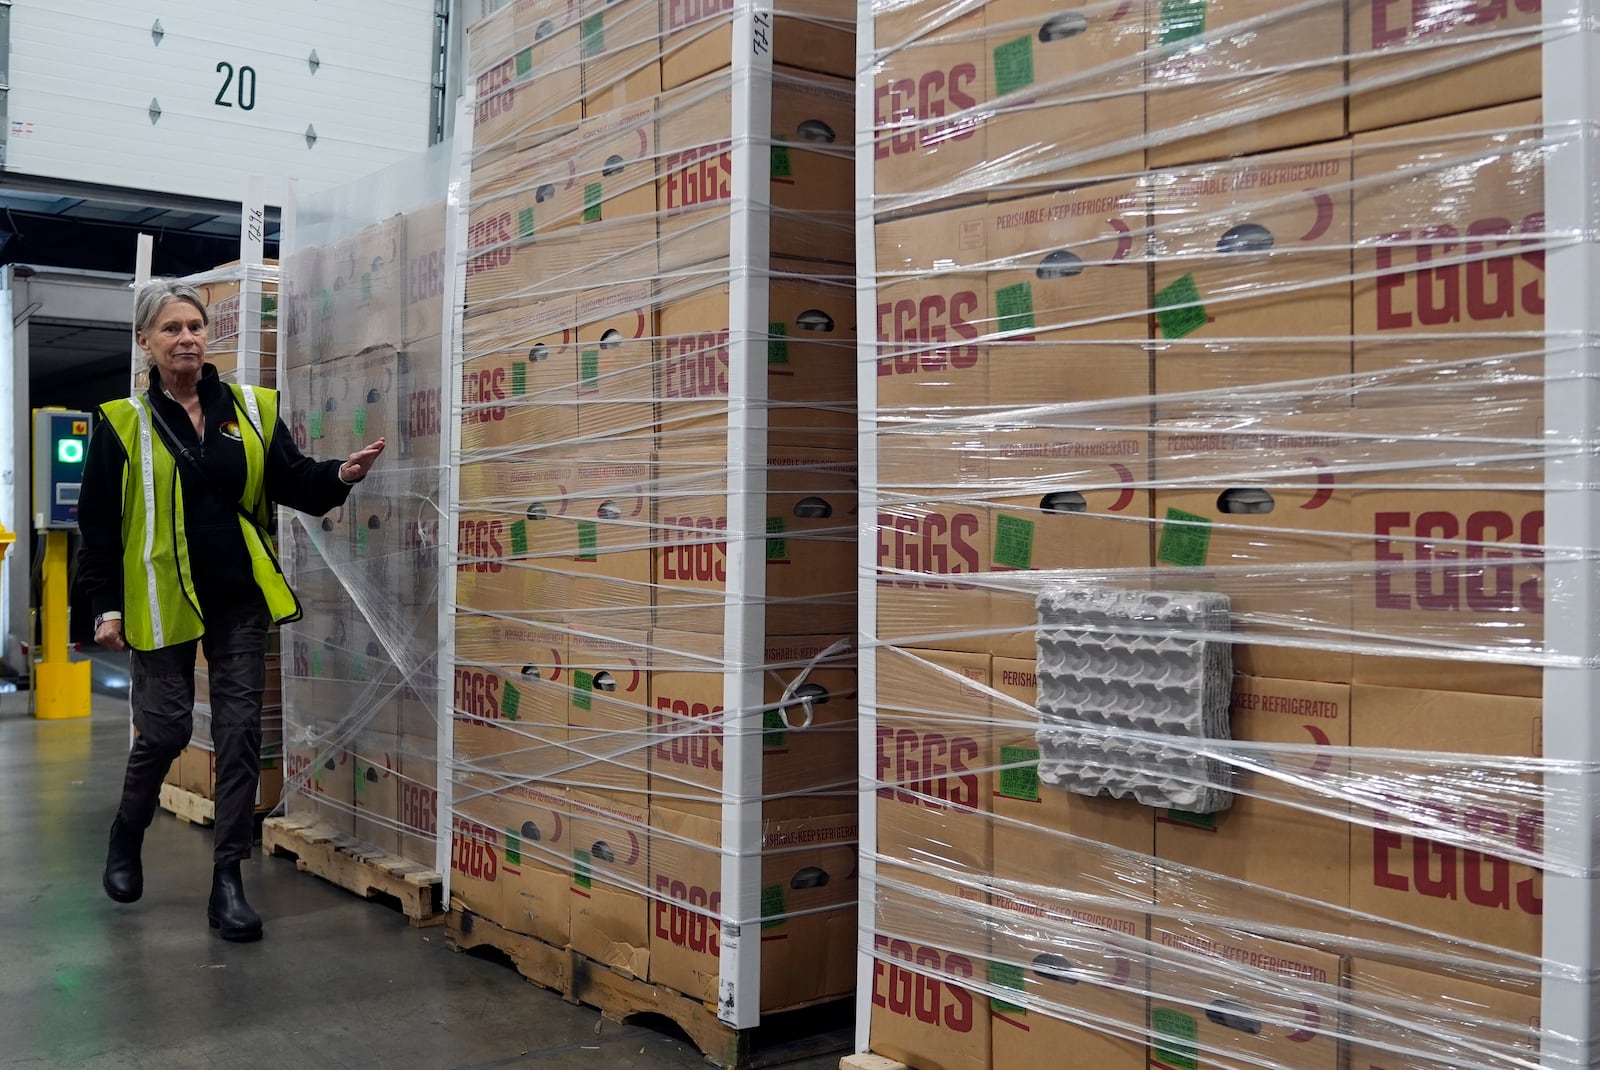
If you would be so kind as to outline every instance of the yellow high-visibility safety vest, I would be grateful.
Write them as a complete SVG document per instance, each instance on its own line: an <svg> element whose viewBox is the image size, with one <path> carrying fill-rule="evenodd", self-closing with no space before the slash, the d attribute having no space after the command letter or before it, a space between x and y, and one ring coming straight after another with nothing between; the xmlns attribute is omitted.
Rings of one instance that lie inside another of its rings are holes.
<svg viewBox="0 0 1600 1070"><path fill-rule="evenodd" d="M123 639L134 649L148 651L202 638L205 630L193 584L178 461L157 432L147 397L139 396L106 403L99 409L121 442L128 459L123 471L122 520L123 560ZM241 432L247 463L245 489L240 505L256 519L254 524L241 515L237 518L251 559L253 577L275 622L284 623L300 618L301 608L264 533L270 517L264 491L266 456L278 422L279 397L275 390L230 384L236 407L245 414L253 434Z"/></svg>

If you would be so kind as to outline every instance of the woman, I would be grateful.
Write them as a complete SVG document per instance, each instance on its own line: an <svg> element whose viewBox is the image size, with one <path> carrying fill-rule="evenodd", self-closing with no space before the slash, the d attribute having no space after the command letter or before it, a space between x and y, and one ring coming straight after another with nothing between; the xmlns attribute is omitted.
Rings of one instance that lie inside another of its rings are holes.
<svg viewBox="0 0 1600 1070"><path fill-rule="evenodd" d="M225 940L246 941L262 937L262 920L246 901L239 864L250 855L259 770L267 630L301 615L265 536L272 501L318 516L341 504L385 449L382 438L340 461L312 461L299 452L280 418L276 391L225 385L205 358L208 314L197 291L183 283L158 280L140 290L135 307L136 342L151 361L149 392L103 405L90 443L80 497L80 603L92 607L95 641L110 650L131 650L131 699L137 736L128 760L121 802L113 823L102 887L113 900L127 904L142 896L141 839L153 819L164 774L188 743L192 729L197 644L203 643L209 669L216 776L213 880L207 919Z"/></svg>

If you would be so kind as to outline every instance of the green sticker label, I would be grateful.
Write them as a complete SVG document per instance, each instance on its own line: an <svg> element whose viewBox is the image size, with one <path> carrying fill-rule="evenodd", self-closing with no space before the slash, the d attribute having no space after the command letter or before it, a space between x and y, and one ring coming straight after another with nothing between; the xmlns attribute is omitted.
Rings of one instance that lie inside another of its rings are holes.
<svg viewBox="0 0 1600 1070"><path fill-rule="evenodd" d="M519 212L517 221L518 227L518 237L524 239L532 237L536 231L535 214L534 210L531 206L522 208Z"/></svg>
<svg viewBox="0 0 1600 1070"><path fill-rule="evenodd" d="M364 526L356 527L356 551L359 555L363 555L367 553L369 544L369 530Z"/></svg>
<svg viewBox="0 0 1600 1070"><path fill-rule="evenodd" d="M782 322L769 323L769 336L768 359L769 366L776 365L787 365L789 361L789 353L787 337L787 324Z"/></svg>
<svg viewBox="0 0 1600 1070"><path fill-rule="evenodd" d="M1031 283L1022 282L997 290L994 295L999 328L1003 332L1030 331L1035 328L1034 312Z"/></svg>
<svg viewBox="0 0 1600 1070"><path fill-rule="evenodd" d="M1215 831L1217 827L1217 814L1201 814L1172 809L1168 809L1165 816L1169 822L1188 826L1207 831Z"/></svg>
<svg viewBox="0 0 1600 1070"><path fill-rule="evenodd" d="M275 323L277 318L278 304L276 295L264 294L261 299L261 310L263 323L271 322Z"/></svg>
<svg viewBox="0 0 1600 1070"><path fill-rule="evenodd" d="M323 437L323 415L320 409L311 413L309 422L310 426L310 437L313 439L319 439Z"/></svg>
<svg viewBox="0 0 1600 1070"><path fill-rule="evenodd" d="M518 687L510 682L506 682L500 708L506 719L516 721L519 716L521 696Z"/></svg>
<svg viewBox="0 0 1600 1070"><path fill-rule="evenodd" d="M1163 47L1195 37L1204 35L1206 28L1207 0L1161 0L1161 9L1159 29L1160 43Z"/></svg>
<svg viewBox="0 0 1600 1070"><path fill-rule="evenodd" d="M593 56L605 50L605 22L603 13L595 15L583 20L581 25L582 45L582 53L585 58Z"/></svg>
<svg viewBox="0 0 1600 1070"><path fill-rule="evenodd" d="M1151 1019L1155 1042L1153 1057L1155 1061L1171 1070L1198 1070L1198 1024L1195 1018L1180 1011L1169 1008L1157 1008L1152 1011Z"/></svg>
<svg viewBox="0 0 1600 1070"><path fill-rule="evenodd" d="M1206 326L1209 321L1205 308L1200 304L1201 296L1193 275L1187 274L1155 293L1157 324L1166 339L1180 339Z"/></svg>
<svg viewBox="0 0 1600 1070"><path fill-rule="evenodd" d="M592 859L589 851L580 849L574 851L574 871L573 878L575 886L584 890L592 890Z"/></svg>
<svg viewBox="0 0 1600 1070"><path fill-rule="evenodd" d="M789 148L783 145L774 145L770 152L771 178L793 178L793 173Z"/></svg>
<svg viewBox="0 0 1600 1070"><path fill-rule="evenodd" d="M774 538L773 535L781 535L785 530L784 519L780 516L769 516L766 521L767 541L767 561L783 561L788 559L787 540L783 538Z"/></svg>
<svg viewBox="0 0 1600 1070"><path fill-rule="evenodd" d="M367 675L367 667L365 655L357 653L352 656L352 678L358 681L364 681Z"/></svg>
<svg viewBox="0 0 1600 1070"><path fill-rule="evenodd" d="M310 657L311 672L314 677L319 677L323 675L324 657L323 651L320 648L312 650Z"/></svg>
<svg viewBox="0 0 1600 1070"><path fill-rule="evenodd" d="M362 295L363 301L370 301L373 295L372 275L371 271L363 274L362 279Z"/></svg>
<svg viewBox="0 0 1600 1070"><path fill-rule="evenodd" d="M990 962L987 967L987 977L991 986L1018 992L1024 991L1024 972L1020 966L1008 963ZM991 997L991 1010L997 1013L1026 1014L1026 1008L997 997Z"/></svg>
<svg viewBox="0 0 1600 1070"><path fill-rule="evenodd" d="M320 294L320 314L324 317L330 316L333 311L333 298L331 290L324 288Z"/></svg>
<svg viewBox="0 0 1600 1070"><path fill-rule="evenodd" d="M1034 522L1003 514L998 517L996 524L993 559L996 565L1019 570L1031 569L1035 526Z"/></svg>
<svg viewBox="0 0 1600 1070"><path fill-rule="evenodd" d="M598 523L593 521L579 521L578 526L579 560L592 561L597 560L598 540Z"/></svg>
<svg viewBox="0 0 1600 1070"><path fill-rule="evenodd" d="M777 709L770 709L763 712L763 746L769 748L782 748L786 746L786 727L782 717L782 712Z"/></svg>
<svg viewBox="0 0 1600 1070"><path fill-rule="evenodd" d="M601 204L603 197L603 183L596 182L585 185L584 198L585 209L582 222L596 222L601 220Z"/></svg>
<svg viewBox="0 0 1600 1070"><path fill-rule="evenodd" d="M594 682L594 674L580 670L574 670L574 689L572 699L574 707L586 711L592 710Z"/></svg>
<svg viewBox="0 0 1600 1070"><path fill-rule="evenodd" d="M786 921L787 908L784 888L782 884L764 886L761 890L761 929L765 931L782 926Z"/></svg>
<svg viewBox="0 0 1600 1070"><path fill-rule="evenodd" d="M527 366L523 361L518 361L512 365L512 396L521 396L527 393Z"/></svg>
<svg viewBox="0 0 1600 1070"><path fill-rule="evenodd" d="M527 520L517 520L511 526L510 536L513 554L518 556L527 555L528 549Z"/></svg>
<svg viewBox="0 0 1600 1070"><path fill-rule="evenodd" d="M1005 797L1022 801L1035 802L1040 801L1040 783L1038 775L1038 764L1040 753L1037 748L1005 746L1001 748L1002 769L1000 783L1000 792Z"/></svg>
<svg viewBox="0 0 1600 1070"><path fill-rule="evenodd" d="M592 391L598 389L600 373L600 349L584 349L580 353L580 379L582 389Z"/></svg>
<svg viewBox="0 0 1600 1070"><path fill-rule="evenodd" d="M508 865L521 865L523 861L520 845L520 837L516 831L510 828L503 828L502 832L505 838L505 843L503 849L504 862Z"/></svg>
<svg viewBox="0 0 1600 1070"><path fill-rule="evenodd" d="M517 79L521 81L531 77L533 71L532 46L515 54L515 71Z"/></svg>
<svg viewBox="0 0 1600 1070"><path fill-rule="evenodd" d="M1033 56L1032 38L1029 34L993 49L993 56L996 90L1002 96L1033 85L1035 80Z"/></svg>
<svg viewBox="0 0 1600 1070"><path fill-rule="evenodd" d="M364 798L368 792L368 782L365 769L358 768L355 780L355 795L358 800Z"/></svg>
<svg viewBox="0 0 1600 1070"><path fill-rule="evenodd" d="M1208 518L1169 507L1162 530L1157 555L1157 563L1175 565L1181 567L1200 567L1205 565L1208 555L1212 523Z"/></svg>
<svg viewBox="0 0 1600 1070"><path fill-rule="evenodd" d="M363 438L367 433L368 420L366 407L363 406L356 409L353 418L353 426L354 432L357 438Z"/></svg>

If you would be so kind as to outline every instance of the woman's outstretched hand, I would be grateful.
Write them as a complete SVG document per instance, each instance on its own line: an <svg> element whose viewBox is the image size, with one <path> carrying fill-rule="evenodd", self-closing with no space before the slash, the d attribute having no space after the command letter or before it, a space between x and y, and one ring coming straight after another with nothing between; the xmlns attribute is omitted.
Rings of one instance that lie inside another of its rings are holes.
<svg viewBox="0 0 1600 1070"><path fill-rule="evenodd" d="M351 454L339 470L340 478L349 483L359 482L366 476L386 447L386 440L381 438Z"/></svg>

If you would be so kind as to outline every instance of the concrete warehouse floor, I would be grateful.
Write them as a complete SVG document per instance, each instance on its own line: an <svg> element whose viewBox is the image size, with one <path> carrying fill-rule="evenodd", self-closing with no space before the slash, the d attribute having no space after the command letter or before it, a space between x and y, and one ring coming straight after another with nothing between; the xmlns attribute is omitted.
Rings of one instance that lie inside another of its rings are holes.
<svg viewBox="0 0 1600 1070"><path fill-rule="evenodd" d="M266 940L255 945L230 945L215 937L205 922L212 834L160 812L145 841L146 893L138 904L119 906L103 896L99 877L127 745L126 693L96 695L90 720L40 723L27 715L27 694L0 695L0 1067L74 1070L303 1067L483 1070L529 1066L584 1070L653 1070L707 1065L687 1040L648 1027L616 1024L531 986L505 965L449 951L440 928L413 930L399 913L301 873L288 860L254 857L245 867L247 887L266 924ZM792 1064L800 1070L833 1070L835 1057Z"/></svg>

